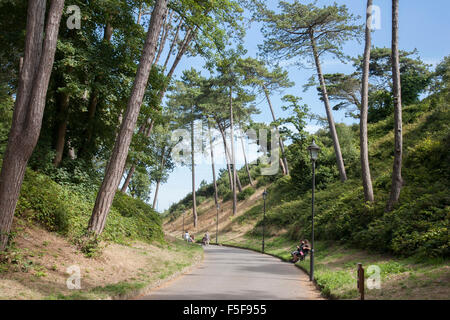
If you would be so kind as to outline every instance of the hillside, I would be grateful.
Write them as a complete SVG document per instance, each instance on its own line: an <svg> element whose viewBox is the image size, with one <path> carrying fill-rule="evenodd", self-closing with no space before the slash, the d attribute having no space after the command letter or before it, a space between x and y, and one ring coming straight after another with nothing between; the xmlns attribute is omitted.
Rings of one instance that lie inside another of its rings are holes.
<svg viewBox="0 0 450 320"><path fill-rule="evenodd" d="M450 216L449 204L450 158L450 109L446 100L440 94L429 97L420 103L404 108L404 152L403 175L404 182L399 203L392 212L386 213L384 209L389 192L393 152L392 116L369 126L370 161L376 202L372 205L365 203L359 175L359 157L352 158L350 153L358 154L358 126L340 128L340 134L344 134L347 145L343 148L349 175L349 180L342 184L337 178L331 179L325 175L327 167L318 162L318 190L316 196L315 234L318 241L316 279L329 297L354 298L357 294L354 286L355 278L355 266L359 257L364 262L377 263L384 267L383 275L395 290L388 291L383 298L406 297L407 285L401 291L399 283L419 277L423 283L413 285L436 289L433 297L437 298L449 295L450 286L448 229ZM299 163L291 158L292 175L278 178L266 186L268 191L266 222L266 251L286 259L299 239L310 237L311 192L299 185ZM257 191L258 198L247 205L242 204L236 217L230 217L229 212L223 211L220 220L226 220L228 224L220 223L219 242L260 250L262 231L262 186ZM215 229L212 228L215 211L213 200L209 199L202 206L202 213L199 217L199 227L195 230L188 226L199 238L207 227L215 240ZM172 233L181 232L180 217L172 221L169 213L164 228ZM316 136L322 148L321 156L325 157L331 146L327 141L326 132L318 132ZM409 298L419 298L420 291L411 289ZM186 209L185 220L191 222L192 214ZM309 269L309 260L302 264L305 269ZM290 153L299 146L289 145ZM310 172L306 185L310 183ZM225 202L224 209L231 203ZM381 297L379 293L372 298Z"/></svg>
<svg viewBox="0 0 450 320"><path fill-rule="evenodd" d="M13 237L7 250L0 255L0 299L99 299L130 298L142 293L183 272L200 261L203 253L200 247L190 246L183 242L164 237L159 215L147 204L139 200L118 192L114 201L104 233L97 239L87 243L82 241L94 202L88 193L81 194L72 187L58 184L45 175L27 169L13 225ZM67 268L73 266L79 267L81 279L81 290L71 290L67 288L66 281L71 274Z"/></svg>

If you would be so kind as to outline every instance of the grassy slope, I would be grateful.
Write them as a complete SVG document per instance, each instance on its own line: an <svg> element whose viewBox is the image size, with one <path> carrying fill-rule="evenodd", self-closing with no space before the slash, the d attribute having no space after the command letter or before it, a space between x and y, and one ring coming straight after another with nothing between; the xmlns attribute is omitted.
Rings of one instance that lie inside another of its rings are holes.
<svg viewBox="0 0 450 320"><path fill-rule="evenodd" d="M103 241L101 254L89 258L84 255L65 237L46 230L23 220L16 220L15 230L19 231L14 244L7 253L8 263L0 264L0 299L123 299L146 293L152 288L184 271L201 260L203 252L200 246L188 245L182 241L155 242L151 244L140 241L130 242L126 245ZM72 266L79 267L81 279L81 289L71 290L67 288L66 281L70 276L68 268Z"/></svg>
<svg viewBox="0 0 450 320"><path fill-rule="evenodd" d="M448 253L449 194L448 189L448 154L450 112L446 101L440 101L441 105L424 112L420 105L405 108L404 119L404 163L403 176L406 182L402 190L399 206L390 214L384 214L384 208L389 191L392 162L392 118L369 126L371 167L376 199L375 205L367 206L361 200L363 193L359 177L352 177L344 184L336 181L316 193L316 234L321 241L317 241L315 278L324 295L332 298L357 299L356 282L356 263L362 262L364 266L377 265L381 271L381 290L374 289L367 292L366 297L370 299L448 299L450 295L450 275ZM310 235L310 192L300 196L293 194L290 177L282 177L269 187L268 208L266 231L266 252L288 260L298 240ZM260 198L252 207L240 211L220 233L220 243L261 250L261 230L262 202ZM298 264L305 270L309 271L309 260ZM206 216L214 216L214 211L212 207ZM331 239L340 239L339 243ZM433 254L441 258L432 258ZM172 226L181 220L177 219ZM390 237L388 242L384 237Z"/></svg>
<svg viewBox="0 0 450 320"><path fill-rule="evenodd" d="M89 251L80 252L78 241L85 231L95 199L91 196L81 194L67 186L59 185L46 176L31 170L27 170L20 196L13 225L12 238L7 251L0 256L0 298L9 299L96 299L125 298L146 290L182 271L200 260L203 252L200 246L188 246L182 241L164 239L161 218L151 207L141 201L118 192L109 214L105 229L99 240L99 247L91 247ZM68 290L66 284L68 276L66 268L71 265L79 265L82 273L82 290Z"/></svg>

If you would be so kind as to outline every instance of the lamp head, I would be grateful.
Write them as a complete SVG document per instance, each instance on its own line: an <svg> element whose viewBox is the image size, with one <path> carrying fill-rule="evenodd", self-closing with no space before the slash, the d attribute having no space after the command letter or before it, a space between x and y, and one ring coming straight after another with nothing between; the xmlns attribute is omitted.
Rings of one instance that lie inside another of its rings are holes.
<svg viewBox="0 0 450 320"><path fill-rule="evenodd" d="M320 150L320 146L319 148L315 143L315 140L313 138L311 145L308 146L309 154L310 152L310 157L312 161L316 161L318 159L318 155Z"/></svg>
<svg viewBox="0 0 450 320"><path fill-rule="evenodd" d="M266 189L265 189L262 195L263 195L263 199L266 199L267 193Z"/></svg>

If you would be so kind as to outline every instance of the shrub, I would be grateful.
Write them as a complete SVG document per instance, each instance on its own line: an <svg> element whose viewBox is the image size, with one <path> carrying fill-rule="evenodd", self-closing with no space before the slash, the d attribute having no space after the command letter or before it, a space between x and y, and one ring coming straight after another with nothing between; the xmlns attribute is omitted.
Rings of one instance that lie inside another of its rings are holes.
<svg viewBox="0 0 450 320"><path fill-rule="evenodd" d="M94 205L93 201L89 201L85 197L65 186L60 185L44 175L27 169L16 211L16 215L24 215L40 224L50 231L55 231L75 238L84 234ZM163 235L160 216L151 207L142 201L131 197L118 191L108 216L105 228L101 236L104 239L121 243L126 241L139 239L144 241L163 240Z"/></svg>
<svg viewBox="0 0 450 320"><path fill-rule="evenodd" d="M255 189L252 187L247 187L247 188L242 190L242 192L238 193L237 198L240 201L247 199L253 194L255 193Z"/></svg>

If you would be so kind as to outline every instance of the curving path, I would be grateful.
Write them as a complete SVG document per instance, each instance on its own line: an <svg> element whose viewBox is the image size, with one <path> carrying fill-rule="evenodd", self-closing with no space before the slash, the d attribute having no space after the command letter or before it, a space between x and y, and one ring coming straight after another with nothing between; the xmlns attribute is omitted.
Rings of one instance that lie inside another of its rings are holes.
<svg viewBox="0 0 450 320"><path fill-rule="evenodd" d="M151 300L243 300L247 299L266 300L320 299L320 295L310 282L308 276L295 266L273 257L248 250L218 246L205 247L205 257L203 262L192 272L170 282L139 299Z"/></svg>

